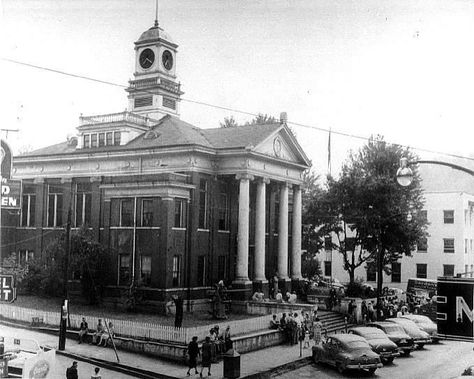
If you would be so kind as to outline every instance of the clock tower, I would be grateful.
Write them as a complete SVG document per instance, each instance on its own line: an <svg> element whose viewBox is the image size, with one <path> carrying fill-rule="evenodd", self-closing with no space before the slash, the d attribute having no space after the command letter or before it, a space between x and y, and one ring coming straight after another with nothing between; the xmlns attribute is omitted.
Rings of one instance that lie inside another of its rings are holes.
<svg viewBox="0 0 474 379"><path fill-rule="evenodd" d="M140 114L157 120L168 114L179 116L179 107L180 97L183 93L180 88L180 84L177 80L176 75L176 55L178 45L174 43L169 35L159 26L156 19L154 26L143 33L135 44L135 54L136 52L134 79L129 81L129 86L126 90L128 93L128 110L134 113Z"/></svg>

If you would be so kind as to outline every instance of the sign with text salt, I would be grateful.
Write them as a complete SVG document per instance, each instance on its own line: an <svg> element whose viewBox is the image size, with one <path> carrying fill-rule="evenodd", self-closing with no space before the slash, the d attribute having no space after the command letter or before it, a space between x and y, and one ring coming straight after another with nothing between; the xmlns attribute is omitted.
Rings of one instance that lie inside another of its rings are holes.
<svg viewBox="0 0 474 379"><path fill-rule="evenodd" d="M13 179L2 178L1 187L1 208L6 209L21 209L21 180L11 180Z"/></svg>
<svg viewBox="0 0 474 379"><path fill-rule="evenodd" d="M13 275L0 275L0 302L13 302L16 298L16 291L15 280Z"/></svg>

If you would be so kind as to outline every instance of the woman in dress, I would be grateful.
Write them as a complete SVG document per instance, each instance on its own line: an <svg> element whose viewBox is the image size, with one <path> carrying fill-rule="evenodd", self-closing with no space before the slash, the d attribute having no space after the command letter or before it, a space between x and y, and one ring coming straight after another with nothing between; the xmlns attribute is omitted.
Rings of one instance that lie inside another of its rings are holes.
<svg viewBox="0 0 474 379"><path fill-rule="evenodd" d="M210 369L211 371L211 362L212 356L211 352L212 344L209 336L207 336L204 343L202 345L202 365L200 375L200 377L202 377L202 373L204 368L207 367L208 369L208 376L212 375L211 374Z"/></svg>

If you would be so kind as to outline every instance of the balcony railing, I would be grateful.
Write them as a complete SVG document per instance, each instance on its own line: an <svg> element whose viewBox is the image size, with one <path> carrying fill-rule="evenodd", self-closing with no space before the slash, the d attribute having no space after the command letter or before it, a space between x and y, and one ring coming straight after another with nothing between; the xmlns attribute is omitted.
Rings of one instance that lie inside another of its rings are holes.
<svg viewBox="0 0 474 379"><path fill-rule="evenodd" d="M134 90L145 89L157 86L167 90L174 93L180 93L180 83L176 83L172 81L166 79L160 78L154 77L156 78L150 78L133 80L129 81L130 87L129 85L129 90L132 89Z"/></svg>
<svg viewBox="0 0 474 379"><path fill-rule="evenodd" d="M126 111L122 112L102 115L86 116L80 116L80 126L97 125L103 124L120 123L131 123L136 125L149 127L157 123L158 121L150 118Z"/></svg>

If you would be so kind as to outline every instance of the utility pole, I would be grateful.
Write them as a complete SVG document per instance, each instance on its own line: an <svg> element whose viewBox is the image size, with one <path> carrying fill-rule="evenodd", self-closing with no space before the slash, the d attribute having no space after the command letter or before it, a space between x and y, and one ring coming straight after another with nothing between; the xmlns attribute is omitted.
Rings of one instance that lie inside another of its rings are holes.
<svg viewBox="0 0 474 379"><path fill-rule="evenodd" d="M72 194L71 190L71 198L68 211L67 222L66 226L65 247L65 266L63 271L64 279L64 301L61 307L61 315L59 335L59 341L58 350L62 351L65 349L66 337L69 304L68 303L68 290L69 266L71 243L70 233L71 227L71 212Z"/></svg>

